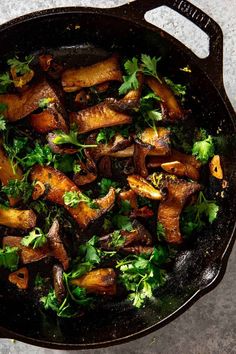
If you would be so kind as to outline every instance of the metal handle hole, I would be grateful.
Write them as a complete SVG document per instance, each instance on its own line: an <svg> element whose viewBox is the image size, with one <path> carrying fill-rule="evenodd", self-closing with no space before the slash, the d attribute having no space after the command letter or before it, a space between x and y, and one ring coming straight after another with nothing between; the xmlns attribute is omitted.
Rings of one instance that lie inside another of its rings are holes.
<svg viewBox="0 0 236 354"><path fill-rule="evenodd" d="M186 46L196 55L200 58L203 59L209 56L209 39L208 35L192 22L181 15L175 11L166 6L161 6L161 7L148 11L144 16L146 21L154 25L168 33L184 44Z"/></svg>

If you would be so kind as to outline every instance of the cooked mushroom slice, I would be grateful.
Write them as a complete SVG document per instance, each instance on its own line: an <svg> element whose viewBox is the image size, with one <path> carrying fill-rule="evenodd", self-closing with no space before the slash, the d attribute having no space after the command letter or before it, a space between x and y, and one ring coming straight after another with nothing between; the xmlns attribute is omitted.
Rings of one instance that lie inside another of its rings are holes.
<svg viewBox="0 0 236 354"><path fill-rule="evenodd" d="M139 243L143 244L147 246L150 246L152 243L152 237L149 231L137 220L133 220L132 225L134 229L134 230L138 232L138 236L136 240L137 243Z"/></svg>
<svg viewBox="0 0 236 354"><path fill-rule="evenodd" d="M137 194L143 197L144 197L155 200L162 200L164 197L163 193L159 190L156 189L149 183L143 178L138 175L131 175L127 177L127 180L131 189Z"/></svg>
<svg viewBox="0 0 236 354"><path fill-rule="evenodd" d="M172 148L171 154L167 156L149 156L147 164L148 168L157 168L161 166L164 163L176 161L178 161L184 164L190 165L198 169L201 167L201 163L192 155L188 155L186 154L173 149Z"/></svg>
<svg viewBox="0 0 236 354"><path fill-rule="evenodd" d="M53 56L49 54L44 54L39 56L39 64L42 70L44 71L48 71L50 67L53 60Z"/></svg>
<svg viewBox="0 0 236 354"><path fill-rule="evenodd" d="M109 88L110 86L110 82L108 81L106 82L104 82L95 86L96 91L100 93L106 92Z"/></svg>
<svg viewBox="0 0 236 354"><path fill-rule="evenodd" d="M122 81L122 73L119 66L118 58L116 56L112 56L109 58L89 66L82 67L78 68L71 68L64 71L62 75L62 84L64 91L69 92L73 92L81 89L81 88L94 86L103 83L107 81Z"/></svg>
<svg viewBox="0 0 236 354"><path fill-rule="evenodd" d="M211 175L218 179L223 179L223 171L221 165L220 156L218 155L214 155L212 159L209 164L209 167Z"/></svg>
<svg viewBox="0 0 236 354"><path fill-rule="evenodd" d="M168 189L168 195L166 200L161 201L158 210L158 220L164 228L166 241L170 243L178 244L183 241L180 231L179 225L179 221L180 215L185 204L189 197L201 189L200 183L192 182L188 182L184 180L176 179L169 179L166 185Z"/></svg>
<svg viewBox="0 0 236 354"><path fill-rule="evenodd" d="M92 182L96 180L97 176L97 170L96 165L93 160L88 157L86 161L86 164L81 161L80 163L81 171L77 173L73 176L73 181L74 181L76 185L81 186L81 185L85 185Z"/></svg>
<svg viewBox="0 0 236 354"><path fill-rule="evenodd" d="M35 200L36 200L42 196L45 192L46 188L44 184L42 182L36 181L34 185L34 189L32 195L32 199Z"/></svg>
<svg viewBox="0 0 236 354"><path fill-rule="evenodd" d="M8 246L13 247L18 247L20 250L20 258L22 263L25 264L36 262L50 256L50 251L48 247L46 246L34 249L30 247L26 247L21 244L22 237L14 236L7 236L3 237L3 245L4 247Z"/></svg>
<svg viewBox="0 0 236 354"><path fill-rule="evenodd" d="M165 82L162 78L162 83L160 82L156 79L152 77L148 77L147 76L146 81L148 85L153 91L155 94L161 98L161 102L162 114L163 118L170 121L174 121L178 120L183 119L186 117L187 113L181 106L180 104L174 95L174 94L170 88Z"/></svg>
<svg viewBox="0 0 236 354"><path fill-rule="evenodd" d="M30 123L32 127L36 132L41 133L47 133L51 131L56 130L68 131L65 121L62 114L58 111L57 111L55 107L50 107L37 114L31 114L30 119Z"/></svg>
<svg viewBox="0 0 236 354"><path fill-rule="evenodd" d="M93 270L81 277L77 279L73 279L70 283L80 287L85 288L88 293L91 293L103 295L115 295L116 293L116 276L115 271L111 268L100 268L102 269L97 269Z"/></svg>
<svg viewBox="0 0 236 354"><path fill-rule="evenodd" d="M0 180L2 183L2 185L7 185L8 182L15 179L20 180L23 178L23 174L22 170L18 167L14 168L16 169L14 171L11 163L9 159L5 153L2 147L0 145ZM19 198L13 198L11 197L9 198L10 206L14 206L19 200Z"/></svg>
<svg viewBox="0 0 236 354"><path fill-rule="evenodd" d="M173 162L169 162L163 163L161 164L161 168L167 172L171 174L173 174L180 177L184 176L189 178L193 180L198 180L199 178L199 172L196 168L189 164L184 164L178 161L171 161Z"/></svg>
<svg viewBox="0 0 236 354"><path fill-rule="evenodd" d="M78 92L75 98L76 107L79 109L83 109L87 108L90 98L90 97L89 93L85 90L82 90Z"/></svg>
<svg viewBox="0 0 236 354"><path fill-rule="evenodd" d="M24 290L28 288L29 274L28 269L25 267L23 267L14 272L10 274L9 274L8 278L9 282L16 285L19 289L24 289Z"/></svg>
<svg viewBox="0 0 236 354"><path fill-rule="evenodd" d="M33 210L20 210L11 208L5 209L0 208L0 225L3 225L8 227L20 229L25 230L30 229L36 226L36 216Z"/></svg>
<svg viewBox="0 0 236 354"><path fill-rule="evenodd" d="M116 158L123 158L132 157L134 153L134 145L132 145L130 146L125 149L119 151L113 152L108 153L109 156Z"/></svg>
<svg viewBox="0 0 236 354"><path fill-rule="evenodd" d="M148 207L149 206L145 206L138 209L135 209L131 211L130 216L132 218L138 218L136 217L143 218L148 218L153 216L154 214L153 210Z"/></svg>
<svg viewBox="0 0 236 354"><path fill-rule="evenodd" d="M153 252L154 248L152 247L144 246L140 246L137 245L129 247L124 247L122 250L123 253L128 254L151 254Z"/></svg>
<svg viewBox="0 0 236 354"><path fill-rule="evenodd" d="M140 100L142 91L143 79L143 75L142 73L138 73L137 78L139 82L139 87L136 89L129 91L122 99L118 100L113 98L108 100L110 108L114 109L114 110L122 112L123 111L132 110L139 107Z"/></svg>
<svg viewBox="0 0 236 354"><path fill-rule="evenodd" d="M31 176L32 181L39 181L48 187L48 191L46 195L45 194L45 199L60 205L63 205L65 208L82 228L87 227L89 223L95 220L108 211L113 207L115 200L115 191L112 187L108 194L104 197L100 199L94 200L98 207L97 209L91 209L86 202L80 202L77 207L73 208L65 205L64 201L63 196L65 192L74 191L78 193L82 193L77 186L66 176L61 172L49 166L37 166L32 169Z"/></svg>
<svg viewBox="0 0 236 354"><path fill-rule="evenodd" d="M60 105L60 101L59 96L56 91L46 80L42 80L42 81L30 87L25 91L21 94L6 94L0 95L0 103L3 103L7 105L7 108L5 112L5 116L8 121L13 122L23 118L35 111L39 106L41 99L46 98L51 98L54 102L56 104Z"/></svg>
<svg viewBox="0 0 236 354"><path fill-rule="evenodd" d="M54 265L53 268L53 284L55 292L56 297L59 304L61 304L65 298L66 296L66 291L63 280L63 271L62 267L58 265Z"/></svg>
<svg viewBox="0 0 236 354"><path fill-rule="evenodd" d="M10 70L11 74L13 83L15 87L21 89L25 89L27 84L32 80L34 76L34 72L33 70L29 70L29 71L21 75L18 75L16 68L12 67L11 68Z"/></svg>
<svg viewBox="0 0 236 354"><path fill-rule="evenodd" d="M48 134L47 137L48 144L50 148L54 153L59 154L75 154L79 151L78 150L77 148L65 146L63 143L62 145L56 144L55 145L54 140L57 136L57 134L56 132L52 132Z"/></svg>
<svg viewBox="0 0 236 354"><path fill-rule="evenodd" d="M139 139L145 144L149 144L154 147L153 148L151 152L148 154L152 155L165 156L170 154L171 152L170 143L170 131L167 129L163 127L159 127L155 129L157 130L156 131L152 128L147 128L140 134Z"/></svg>
<svg viewBox="0 0 236 354"><path fill-rule="evenodd" d="M77 126L79 134L85 133L91 131L101 128L115 126L115 125L132 124L132 117L124 113L113 111L105 101L96 105L80 111L78 113L72 112L70 116L71 123L75 123Z"/></svg>
<svg viewBox="0 0 236 354"><path fill-rule="evenodd" d="M63 270L67 270L69 266L69 258L62 241L61 239L60 232L60 227L59 223L57 219L55 219L51 227L48 232L47 237L50 249L53 256L63 265Z"/></svg>
<svg viewBox="0 0 236 354"><path fill-rule="evenodd" d="M90 157L94 159L95 161L99 159L100 157L105 156L111 156L116 155L117 152L121 152L126 150L123 150L131 145L132 145L132 138L125 138L121 135L118 132L111 140L109 143L105 144L98 144L98 146L92 149L88 150L85 151L88 152ZM87 139L86 144L95 144L96 142L96 136L92 133ZM132 152L131 157L133 154L133 149L132 147Z"/></svg>
<svg viewBox="0 0 236 354"><path fill-rule="evenodd" d="M123 200L124 201L128 201L130 204L131 208L136 209L138 208L137 198L137 194L131 189L130 190L121 192L119 194L119 199Z"/></svg>
<svg viewBox="0 0 236 354"><path fill-rule="evenodd" d="M148 154L153 148L150 144L145 144L141 141L138 139L135 140L134 148L133 161L134 159L135 172L139 175L143 177L147 177L148 175L148 171L146 165L146 157Z"/></svg>
<svg viewBox="0 0 236 354"><path fill-rule="evenodd" d="M112 177L112 165L111 158L108 156L103 156L100 160L98 164L98 169L99 175L103 177L110 178Z"/></svg>

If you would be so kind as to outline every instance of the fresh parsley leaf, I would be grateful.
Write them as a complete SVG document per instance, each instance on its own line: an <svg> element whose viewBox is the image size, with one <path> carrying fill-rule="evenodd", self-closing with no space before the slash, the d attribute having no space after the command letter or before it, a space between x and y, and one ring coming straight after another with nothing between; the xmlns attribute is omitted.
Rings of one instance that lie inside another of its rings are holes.
<svg viewBox="0 0 236 354"><path fill-rule="evenodd" d="M43 246L47 243L47 237L39 227L37 227L29 233L29 235L23 237L21 241L21 244L24 246L28 247L32 247L33 249L42 247Z"/></svg>
<svg viewBox="0 0 236 354"><path fill-rule="evenodd" d="M81 165L74 162L73 165L73 172L76 174L81 172Z"/></svg>
<svg viewBox="0 0 236 354"><path fill-rule="evenodd" d="M3 113L7 110L8 106L8 105L4 103L0 103L0 113Z"/></svg>
<svg viewBox="0 0 236 354"><path fill-rule="evenodd" d="M124 94L133 89L137 89L139 87L139 83L137 78L137 74L139 70L138 63L138 59L134 57L130 60L127 60L124 64L124 65L126 72L129 75L123 76L124 83L120 86L119 90L119 94L121 95Z"/></svg>
<svg viewBox="0 0 236 354"><path fill-rule="evenodd" d="M151 58L149 55L143 54L141 55L142 69L143 73L146 75L155 77L157 80L161 82L161 80L158 75L157 72L157 64L161 59L161 57L157 58L155 56Z"/></svg>
<svg viewBox="0 0 236 354"><path fill-rule="evenodd" d="M26 137L20 137L14 138L12 143L11 145L8 141L8 132L7 130L5 135L4 133L3 140L3 144L5 151L6 151L11 163L14 173L17 165L17 162L21 162L21 158L19 158L19 154L21 154L27 145L28 143L28 138Z"/></svg>
<svg viewBox="0 0 236 354"><path fill-rule="evenodd" d="M96 138L96 141L99 145L99 143L106 143L106 144L114 137L116 133L116 129L112 128L101 128Z"/></svg>
<svg viewBox="0 0 236 354"><path fill-rule="evenodd" d="M122 230L129 231L129 232L133 230L132 224L129 217L123 215L117 214L112 217L112 223L115 228Z"/></svg>
<svg viewBox="0 0 236 354"><path fill-rule="evenodd" d="M121 207L119 212L121 213L119 214L126 214L130 212L131 210L131 206L129 201L127 200L121 200Z"/></svg>
<svg viewBox="0 0 236 354"><path fill-rule="evenodd" d="M117 262L116 268L120 269L120 274L119 279L124 286L129 292L128 299L132 302L135 307L139 307L143 306L145 299L153 297L153 291L157 288L164 284L165 280L165 274L164 270L160 269L160 265L167 261L168 254L160 245L158 248L154 248L154 250L152 254L131 255Z"/></svg>
<svg viewBox="0 0 236 354"><path fill-rule="evenodd" d="M97 203L95 202L83 193L79 193L76 191L70 191L64 193L63 197L65 205L69 206L73 208L76 208L80 202L84 202L88 204L89 207L93 209L97 209L98 207Z"/></svg>
<svg viewBox="0 0 236 354"><path fill-rule="evenodd" d="M104 196L108 193L110 188L112 187L116 189L120 188L119 187L119 186L118 182L114 181L110 180L112 179L106 178L102 178L100 182L98 184L100 188L100 196Z"/></svg>
<svg viewBox="0 0 236 354"><path fill-rule="evenodd" d="M161 112L157 109L156 108L156 102L160 102L160 98L152 92L149 92L149 93L142 97L140 101L140 110L139 110L145 123L146 123L151 127L156 130L156 122L162 120L162 116Z"/></svg>
<svg viewBox="0 0 236 354"><path fill-rule="evenodd" d="M171 89L175 95L181 97L179 98L183 99L185 95L186 97L186 86L181 84L176 84L170 79L166 77L164 79L166 83Z"/></svg>
<svg viewBox="0 0 236 354"><path fill-rule="evenodd" d="M31 197L33 191L33 187L32 184L27 181L23 178L22 180L9 180L7 184L8 185L3 186L1 190L3 192L9 196L15 198L21 198L25 204Z"/></svg>
<svg viewBox="0 0 236 354"><path fill-rule="evenodd" d="M147 206L151 208L152 208L152 202L150 201L151 200L145 197L142 197L138 195L137 197L138 207L139 208L144 207L142 206Z"/></svg>
<svg viewBox="0 0 236 354"><path fill-rule="evenodd" d="M46 164L50 164L53 160L54 158L51 150L49 146L47 145L45 145L43 146L38 143L36 143L35 146L36 147L21 160L21 164L26 168L31 167L36 164L44 165Z"/></svg>
<svg viewBox="0 0 236 354"><path fill-rule="evenodd" d="M74 171L75 158L74 155L64 154L63 155L59 154L55 154L53 160L53 164L54 168L59 170L63 172L64 173L70 173Z"/></svg>
<svg viewBox="0 0 236 354"><path fill-rule="evenodd" d="M66 318L70 318L74 317L78 315L78 311L74 310L73 305L72 307L67 296L61 305L58 302L56 297L55 290L51 289L50 289L48 294L40 299L40 301L46 310L51 310L55 312L56 312L57 316L60 317Z"/></svg>
<svg viewBox="0 0 236 354"><path fill-rule="evenodd" d="M13 58L8 60L7 63L11 68L15 69L16 73L22 75L23 75L31 71L29 64L33 61L34 57L35 56L25 56L25 60L24 61L20 61L18 57Z"/></svg>
<svg viewBox="0 0 236 354"><path fill-rule="evenodd" d="M8 72L1 74L0 77L0 92L1 94L6 93L9 87L12 83L13 82L10 78L10 76Z"/></svg>
<svg viewBox="0 0 236 354"><path fill-rule="evenodd" d="M108 243L108 246L112 248L119 248L123 246L124 246L125 243L125 239L121 234L119 230L115 230L111 235L111 238Z"/></svg>
<svg viewBox="0 0 236 354"><path fill-rule="evenodd" d="M0 249L0 267L2 267L8 269L12 271L16 270L18 267L19 260L19 256L18 251L19 251L17 247L11 247L7 246L3 249Z"/></svg>
<svg viewBox="0 0 236 354"><path fill-rule="evenodd" d="M1 131L6 130L6 121L3 115L0 115L0 129Z"/></svg>
<svg viewBox="0 0 236 354"><path fill-rule="evenodd" d="M76 130L72 129L68 134L62 131L58 131L56 132L57 136L53 139L53 143L57 145L67 144L71 144L74 145L79 148L79 150L87 148L90 148L97 147L97 145L86 145L81 143L78 138L78 133Z"/></svg>
<svg viewBox="0 0 236 354"><path fill-rule="evenodd" d="M212 223L216 219L219 210L219 206L213 200L209 200L205 197L203 192L201 191L199 195L196 203L185 208L182 214L181 221L181 227L182 231L185 236L189 236L195 231L199 231L206 226L206 222Z"/></svg>
<svg viewBox="0 0 236 354"><path fill-rule="evenodd" d="M206 164L209 160L210 158L214 156L214 145L212 137L209 134L208 137L205 139L204 140L195 142L192 149L192 154L199 160L204 164Z"/></svg>

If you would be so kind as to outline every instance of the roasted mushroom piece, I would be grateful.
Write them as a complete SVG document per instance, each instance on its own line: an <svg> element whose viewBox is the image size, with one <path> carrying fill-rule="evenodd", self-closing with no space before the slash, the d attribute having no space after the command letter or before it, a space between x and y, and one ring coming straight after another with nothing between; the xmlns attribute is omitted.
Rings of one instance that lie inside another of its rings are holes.
<svg viewBox="0 0 236 354"><path fill-rule="evenodd" d="M162 77L161 82L155 78L148 76L145 80L148 86L152 89L155 94L161 98L161 102L162 114L163 119L170 121L170 122L180 120L186 118L188 112L183 109L172 91L170 87L166 84L164 79Z"/></svg>
<svg viewBox="0 0 236 354"><path fill-rule="evenodd" d="M48 232L47 237L48 242L51 252L51 253L62 265L64 270L67 270L69 266L69 258L65 248L61 239L60 231L60 227L59 223L57 219L56 218L53 222L53 223Z"/></svg>
<svg viewBox="0 0 236 354"><path fill-rule="evenodd" d="M164 228L165 234L165 238L168 243L172 243L177 244L182 243L183 239L180 230L179 221L182 210L185 204L189 197L201 189L201 185L195 182L187 182L187 181L175 178L176 179L167 178L165 185L168 190L168 194L166 199L161 201L158 210L158 220Z"/></svg>
<svg viewBox="0 0 236 354"><path fill-rule="evenodd" d="M68 92L72 92L80 90L81 88L94 86L108 81L122 81L122 73L119 66L118 57L114 55L109 58L89 66L85 66L78 68L73 68L67 69L63 72L61 81L64 91Z"/></svg>
<svg viewBox="0 0 236 354"><path fill-rule="evenodd" d="M67 132L68 130L65 120L62 114L57 110L55 105L51 106L53 107L48 107L48 108L39 113L37 113L31 114L30 119L30 124L35 131L39 133L46 133L50 132L54 130L61 130Z"/></svg>
<svg viewBox="0 0 236 354"><path fill-rule="evenodd" d="M162 191L156 189L146 180L140 176L138 175L131 175L127 177L127 180L131 189L137 194L143 197L144 197L155 200L160 200L164 199L165 195Z"/></svg>
<svg viewBox="0 0 236 354"><path fill-rule="evenodd" d="M100 295L115 295L116 293L116 275L115 271L111 268L102 268L100 269L96 269L89 272L81 277L80 278L71 280L71 284L73 284L83 288L85 288L88 293L92 293Z"/></svg>
<svg viewBox="0 0 236 354"><path fill-rule="evenodd" d="M56 104L61 105L60 100L60 94L56 91L54 87L49 84L46 80L43 80L33 85L26 90L20 94L4 94L0 95L0 103L3 103L7 105L7 109L4 113L6 119L11 122L17 121L25 117L33 112L38 109L40 104L40 100L44 98L50 98Z"/></svg>
<svg viewBox="0 0 236 354"><path fill-rule="evenodd" d="M23 246L21 243L22 237L14 236L6 236L4 237L3 238L3 246L6 247L6 246L13 247L18 247L20 251L20 258L22 263L25 264L36 262L50 256L50 251L47 245L46 245L42 247L33 249L34 248Z"/></svg>
<svg viewBox="0 0 236 354"><path fill-rule="evenodd" d="M63 278L63 271L62 267L58 265L54 265L53 268L53 286L55 291L55 295L57 300L59 304L61 304L66 296L66 289L64 285Z"/></svg>
<svg viewBox="0 0 236 354"><path fill-rule="evenodd" d="M94 200L98 208L93 210L86 202L79 202L78 206L74 208L66 205L64 202L63 195L67 192L71 191L76 192L80 194L81 192L77 186L65 175L61 172L49 166L36 166L32 169L31 176L32 181L40 181L48 187L48 191L45 196L45 199L57 204L64 206L65 208L82 228L87 227L89 223L95 220L108 211L113 207L115 200L115 191L112 187L108 194L104 197L100 199Z"/></svg>
<svg viewBox="0 0 236 354"><path fill-rule="evenodd" d="M21 180L23 177L23 173L21 169L17 166L14 171L12 165L3 148L0 145L0 181L1 181L3 185L7 185L10 180ZM17 198L9 197L10 206L15 206L16 204L19 200L19 198Z"/></svg>
<svg viewBox="0 0 236 354"><path fill-rule="evenodd" d="M12 228L20 229L25 230L30 229L36 226L36 216L33 210L20 210L12 208L8 208L6 209L0 208L0 225L3 225Z"/></svg>
<svg viewBox="0 0 236 354"><path fill-rule="evenodd" d="M19 289L23 289L24 290L28 288L29 274L28 269L25 267L23 267L14 272L9 274L8 278L9 282L16 285Z"/></svg>
<svg viewBox="0 0 236 354"><path fill-rule="evenodd" d="M115 111L110 108L108 103L105 101L94 106L89 107L78 112L74 112L70 113L70 122L76 124L79 134L86 133L100 128L109 127L117 125L130 124L132 123L132 117L128 114Z"/></svg>

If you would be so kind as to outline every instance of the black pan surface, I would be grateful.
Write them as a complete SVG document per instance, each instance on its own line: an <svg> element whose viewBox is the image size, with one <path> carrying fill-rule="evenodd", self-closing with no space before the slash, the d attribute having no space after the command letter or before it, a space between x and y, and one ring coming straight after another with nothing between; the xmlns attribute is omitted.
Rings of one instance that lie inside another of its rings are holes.
<svg viewBox="0 0 236 354"><path fill-rule="evenodd" d="M229 253L234 242L236 194L236 185L235 154L229 138L236 132L236 117L223 88L222 71L222 33L217 24L200 11L186 1L179 2L167 0L158 1L149 0L136 2L116 9L104 10L85 8L62 8L35 13L10 22L0 27L1 44L0 49L0 65L15 54L24 55L32 54L47 50L54 53L56 57L81 65L93 63L115 51L126 56L139 53L162 56L161 71L177 81L188 84L191 107L197 124L215 135L220 129L223 136L224 158L223 162L225 179L229 182L229 188L221 195L221 183L210 177L209 182L209 196L216 199L221 207L218 221L199 235L182 249L177 256L173 272L164 287L156 294L156 298L148 303L146 307L138 310L123 302L101 303L98 309L79 319L59 319L40 311L32 299L26 299L22 296L10 293L0 285L0 336L13 338L39 346L68 349L85 349L115 344L135 338L154 330L172 320L201 296L217 284L221 279L224 273ZM197 59L188 49L165 33L144 21L143 16L146 10L165 4L184 14L207 32L210 37L210 56L204 60ZM189 64L193 73L187 74L178 70Z"/></svg>

